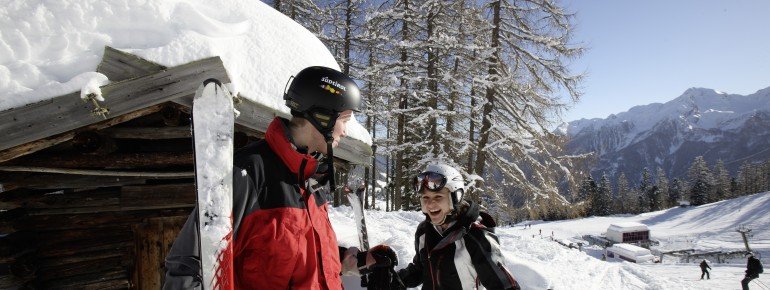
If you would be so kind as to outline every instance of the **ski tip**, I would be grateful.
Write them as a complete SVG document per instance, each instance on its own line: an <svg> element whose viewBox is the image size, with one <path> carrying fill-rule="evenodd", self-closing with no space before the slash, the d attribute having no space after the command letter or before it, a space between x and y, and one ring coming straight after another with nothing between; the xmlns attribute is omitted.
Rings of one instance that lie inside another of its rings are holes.
<svg viewBox="0 0 770 290"><path fill-rule="evenodd" d="M215 84L219 86L222 86L222 84L218 79L212 78L210 78L203 81L203 85L204 87L208 85L208 84L213 82Z"/></svg>

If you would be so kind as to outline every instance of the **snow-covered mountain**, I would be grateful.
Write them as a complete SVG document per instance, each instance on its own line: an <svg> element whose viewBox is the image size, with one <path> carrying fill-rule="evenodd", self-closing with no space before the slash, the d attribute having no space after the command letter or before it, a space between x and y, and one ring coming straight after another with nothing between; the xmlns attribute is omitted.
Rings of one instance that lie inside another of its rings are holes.
<svg viewBox="0 0 770 290"><path fill-rule="evenodd" d="M637 106L625 112L611 115L604 119L583 119L562 124L556 131L569 137L566 150L571 154L595 152L598 158L594 173L605 172L613 176L625 171L629 179L635 181L639 178L643 168L647 167L653 175L657 167L663 168L671 178L685 175L694 157L702 155L711 167L721 158L733 175L745 159L762 160L770 157L770 88L766 88L748 96L729 94L703 88L690 88L677 98L668 102Z"/></svg>

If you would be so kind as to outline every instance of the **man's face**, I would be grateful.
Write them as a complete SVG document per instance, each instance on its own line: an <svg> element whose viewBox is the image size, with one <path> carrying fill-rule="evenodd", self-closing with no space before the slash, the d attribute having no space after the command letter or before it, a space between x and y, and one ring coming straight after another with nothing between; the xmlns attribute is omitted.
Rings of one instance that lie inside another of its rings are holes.
<svg viewBox="0 0 770 290"><path fill-rule="evenodd" d="M346 126L352 117L352 110L346 110L341 113L337 119L332 134L334 140L332 146L337 147L341 138L346 136Z"/></svg>
<svg viewBox="0 0 770 290"><path fill-rule="evenodd" d="M438 192L433 192L423 188L420 200L422 212L428 215L432 223L437 225L443 223L445 218L451 211L451 199L449 195L449 189L445 187Z"/></svg>

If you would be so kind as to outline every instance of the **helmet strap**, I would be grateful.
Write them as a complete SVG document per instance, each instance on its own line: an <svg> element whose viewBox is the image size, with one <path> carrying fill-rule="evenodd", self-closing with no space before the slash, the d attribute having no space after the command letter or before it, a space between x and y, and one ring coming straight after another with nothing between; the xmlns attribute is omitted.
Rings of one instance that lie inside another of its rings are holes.
<svg viewBox="0 0 770 290"><path fill-rule="evenodd" d="M462 199L462 189L458 189L453 192L450 192L451 208L452 210L456 210L458 206ZM459 190L459 195L458 193Z"/></svg>
<svg viewBox="0 0 770 290"><path fill-rule="evenodd" d="M301 117L309 121L317 131L319 131L324 137L327 147L326 160L328 167L330 190L333 192L336 188L336 184L333 160L334 159L333 148L333 132L336 121L339 115L339 113L331 111L328 115L330 119L326 120L326 126L323 126L322 122L318 120L318 119L312 109L301 113Z"/></svg>
<svg viewBox="0 0 770 290"><path fill-rule="evenodd" d="M333 193L336 189L336 184L334 167L333 160L334 159L332 142L333 144L333 138L330 138L332 134L328 134L327 138L326 136L327 152L326 160L328 167L328 171L330 175L329 177L330 191Z"/></svg>
<svg viewBox="0 0 770 290"><path fill-rule="evenodd" d="M316 112L313 110L309 110L302 113L302 117L309 121L325 138L330 138L337 120L339 113L334 111L322 112ZM327 120L319 120L319 116L321 118L327 117Z"/></svg>

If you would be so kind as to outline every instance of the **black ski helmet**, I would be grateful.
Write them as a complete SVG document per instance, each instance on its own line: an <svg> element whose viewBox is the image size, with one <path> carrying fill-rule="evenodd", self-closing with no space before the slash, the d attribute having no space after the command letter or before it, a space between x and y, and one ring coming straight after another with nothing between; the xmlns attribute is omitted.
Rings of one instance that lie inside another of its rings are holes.
<svg viewBox="0 0 770 290"><path fill-rule="evenodd" d="M337 118L341 112L348 110L358 111L360 100L360 94L358 86L352 79L343 73L331 68L319 66L312 66L302 70L290 79L290 84L284 95L284 100L294 116L302 117L310 121L326 138L330 138Z"/></svg>
<svg viewBox="0 0 770 290"><path fill-rule="evenodd" d="M345 74L331 68L319 66L313 66L303 69L289 80L288 89L284 94L284 99L293 116L301 117L309 121L324 137L326 141L328 158L326 158L328 180L332 191L336 190L336 186L333 161L333 138L332 134L337 119L342 112L348 110L358 111L360 101L360 93L357 84Z"/></svg>

